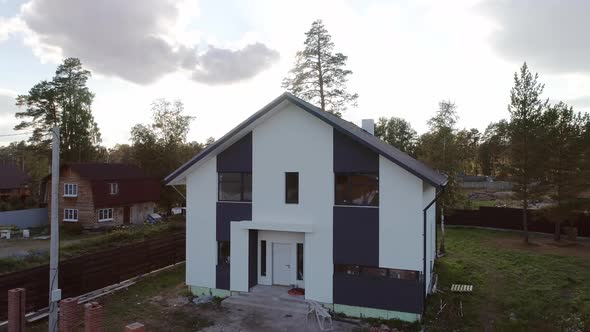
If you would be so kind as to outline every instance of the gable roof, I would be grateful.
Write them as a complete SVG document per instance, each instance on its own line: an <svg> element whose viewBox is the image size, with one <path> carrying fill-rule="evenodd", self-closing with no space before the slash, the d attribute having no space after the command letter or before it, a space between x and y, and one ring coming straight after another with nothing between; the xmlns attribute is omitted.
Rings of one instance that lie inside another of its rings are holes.
<svg viewBox="0 0 590 332"><path fill-rule="evenodd" d="M28 175L24 172L17 166L11 163L0 163L0 189L13 189L26 187L30 179Z"/></svg>
<svg viewBox="0 0 590 332"><path fill-rule="evenodd" d="M134 165L115 163L73 163L64 165L61 167L68 167L73 171L77 173L81 178L89 180L112 180L135 179L144 179L149 177L142 169Z"/></svg>
<svg viewBox="0 0 590 332"><path fill-rule="evenodd" d="M73 172L79 175L81 179L89 181L91 185L92 197L95 208L111 207L146 202L156 202L160 200L161 187L161 183L159 179L147 175L140 167L133 165L113 163L73 163L61 165L61 169L69 168ZM118 183L118 193L114 195L110 195L110 183Z"/></svg>
<svg viewBox="0 0 590 332"><path fill-rule="evenodd" d="M436 187L441 187L446 185L447 181L447 177L441 174L424 164L378 138L368 133L354 124L321 109L287 92L285 92L277 98L233 129L180 167L165 178L165 182L169 184L185 172L192 166L227 143L233 137L244 131L256 121L268 113L284 101L288 101L292 103L330 125L337 130L386 158L419 178Z"/></svg>

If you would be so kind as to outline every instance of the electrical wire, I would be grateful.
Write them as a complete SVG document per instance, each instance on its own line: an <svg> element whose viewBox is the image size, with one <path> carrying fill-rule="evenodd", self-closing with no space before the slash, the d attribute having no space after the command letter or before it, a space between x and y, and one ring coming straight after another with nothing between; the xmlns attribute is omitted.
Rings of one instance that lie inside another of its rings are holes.
<svg viewBox="0 0 590 332"><path fill-rule="evenodd" d="M15 136L24 135L33 133L33 131L30 131L26 132L17 133L9 134L0 134L0 137L4 137Z"/></svg>

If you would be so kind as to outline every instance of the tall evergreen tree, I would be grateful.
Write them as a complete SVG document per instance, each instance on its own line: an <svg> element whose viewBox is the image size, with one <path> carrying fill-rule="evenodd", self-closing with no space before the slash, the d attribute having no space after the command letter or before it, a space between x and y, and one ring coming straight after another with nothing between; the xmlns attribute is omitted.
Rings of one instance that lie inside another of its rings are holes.
<svg viewBox="0 0 590 332"><path fill-rule="evenodd" d="M571 211L574 210L580 193L587 188L585 181L580 181L584 176L583 171L583 151L584 147L582 138L584 127L584 119L580 113L575 114L574 109L562 102L550 106L542 117L544 128L543 132L546 138L544 144L547 150L552 152L546 154L547 168L546 177L551 186L551 195L558 205L551 210L550 214L555 224L554 240L559 241L561 232L560 227L563 221L572 218Z"/></svg>
<svg viewBox="0 0 590 332"><path fill-rule="evenodd" d="M510 149L511 159L511 172L516 181L514 191L522 201L523 239L527 244L529 240L527 211L530 201L541 193L539 182L542 178L544 157L542 140L538 139L542 134L541 118L543 110L547 107L548 102L540 99L545 85L538 82L538 74L533 75L525 62L520 69L520 73L514 73L514 85L511 91L511 102L508 107L511 118L510 131L511 145Z"/></svg>
<svg viewBox="0 0 590 332"><path fill-rule="evenodd" d="M410 123L402 118L392 117L388 119L384 117L380 117L375 127L375 136L378 137L389 144L410 155L415 156L415 150L418 138L417 133L412 127Z"/></svg>
<svg viewBox="0 0 590 332"><path fill-rule="evenodd" d="M38 145L48 145L51 139L49 130L56 125L60 126L61 144L61 157L63 161L83 161L94 160L97 156L98 146L101 141L99 129L92 115L91 106L94 95L88 88L86 84L91 75L90 71L83 68L78 58L67 58L57 69L53 81L43 81L35 85L27 95L18 95L17 100L17 105L26 107L25 111L16 113L16 118L25 119L14 129L32 129L33 133L29 142Z"/></svg>
<svg viewBox="0 0 590 332"><path fill-rule="evenodd" d="M348 92L346 86L348 78L353 72L345 68L348 57L340 53L333 53L334 45L330 35L324 26L321 20L317 20L312 23L312 28L306 33L305 50L297 52L295 64L288 76L283 81L282 86L295 95L309 102L320 105L322 110L330 112L339 116L350 106L356 107L358 94Z"/></svg>

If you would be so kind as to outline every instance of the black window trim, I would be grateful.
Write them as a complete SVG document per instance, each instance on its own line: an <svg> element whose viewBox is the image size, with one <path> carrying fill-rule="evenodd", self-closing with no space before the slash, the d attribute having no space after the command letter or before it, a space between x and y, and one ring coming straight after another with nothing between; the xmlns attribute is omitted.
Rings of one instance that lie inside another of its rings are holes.
<svg viewBox="0 0 590 332"><path fill-rule="evenodd" d="M248 200L244 200L244 175L250 175L252 181L252 172L218 172L218 179L217 183L218 185L217 189L218 193L218 197L217 198L218 202L240 202L251 203L252 199ZM224 174L240 174L240 200L227 200L221 199L221 193L220 189L221 183L221 175Z"/></svg>
<svg viewBox="0 0 590 332"><path fill-rule="evenodd" d="M285 172L285 204L291 204L295 205L299 204L299 172ZM288 195L288 175L290 174L296 174L297 178L297 199L293 201L290 201Z"/></svg>
<svg viewBox="0 0 590 332"><path fill-rule="evenodd" d="M379 186L380 178L378 172L334 172L334 206L354 207L373 208L378 208L380 202L379 198L376 205L370 204L362 204L344 203L336 202L337 192L337 183L336 178L340 175L369 175L377 177L377 193L379 196ZM347 190L349 190L350 186L350 180L346 183Z"/></svg>

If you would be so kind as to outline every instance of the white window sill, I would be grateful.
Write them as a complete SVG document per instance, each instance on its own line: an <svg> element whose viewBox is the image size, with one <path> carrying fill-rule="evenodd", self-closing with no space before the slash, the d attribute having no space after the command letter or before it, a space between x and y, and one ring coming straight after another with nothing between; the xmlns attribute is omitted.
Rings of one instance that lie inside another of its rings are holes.
<svg viewBox="0 0 590 332"><path fill-rule="evenodd" d="M73 220L75 219L63 219L64 222L78 222L78 220L77 219Z"/></svg>
<svg viewBox="0 0 590 332"><path fill-rule="evenodd" d="M107 222L114 221L114 219L112 218L110 219L99 219L98 222Z"/></svg>
<svg viewBox="0 0 590 332"><path fill-rule="evenodd" d="M78 195L63 195L63 197L78 197Z"/></svg>

